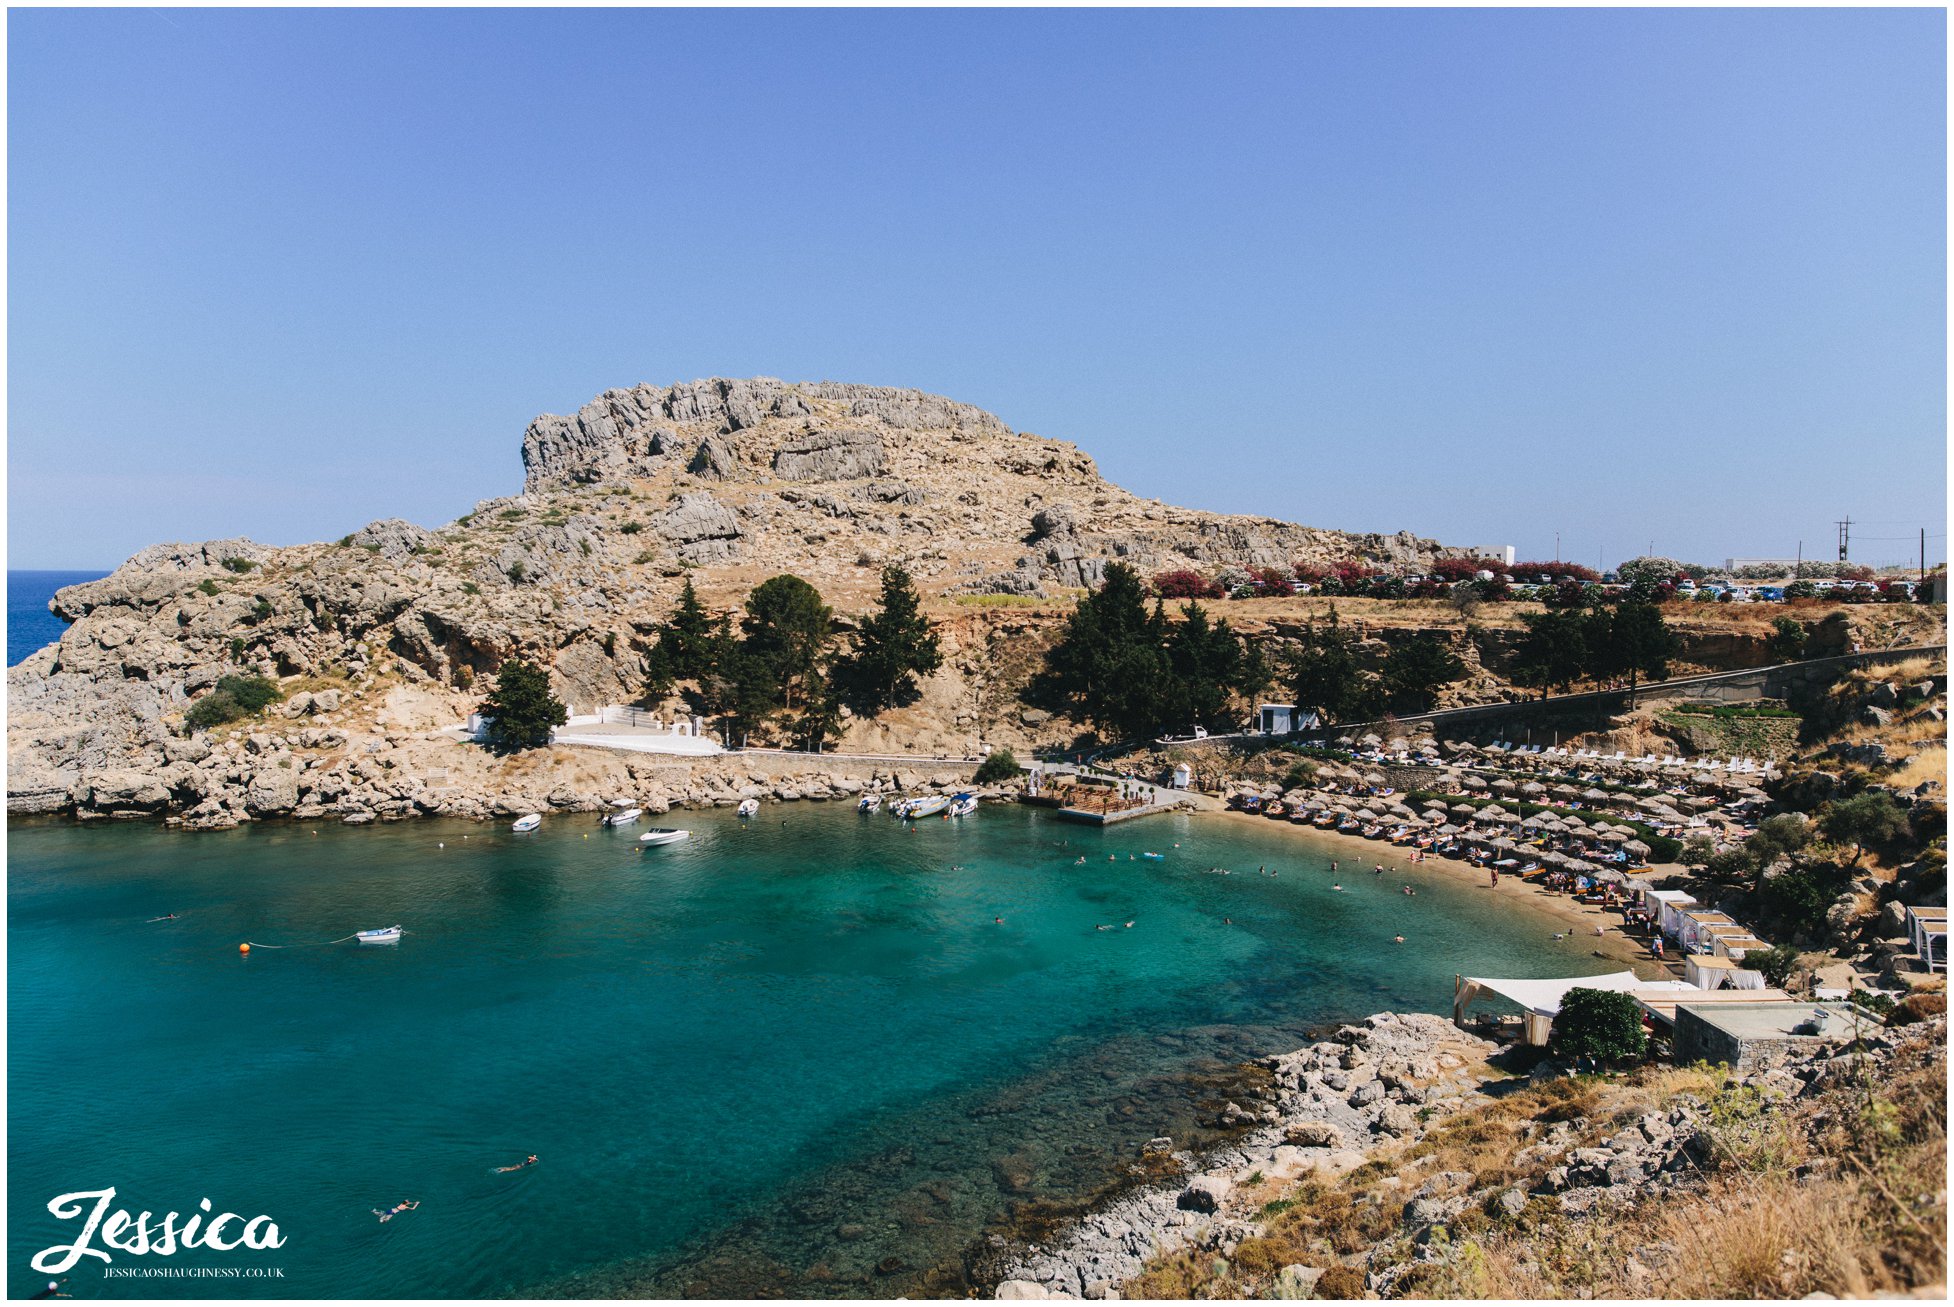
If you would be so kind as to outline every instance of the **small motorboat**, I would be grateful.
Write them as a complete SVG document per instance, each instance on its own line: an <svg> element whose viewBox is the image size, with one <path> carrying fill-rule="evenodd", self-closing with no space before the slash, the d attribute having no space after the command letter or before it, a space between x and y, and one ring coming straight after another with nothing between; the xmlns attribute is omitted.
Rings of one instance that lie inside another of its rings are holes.
<svg viewBox="0 0 1954 1307"><path fill-rule="evenodd" d="M604 818L604 825L612 827L621 827L635 823L642 814L642 809L638 807L628 807L608 815Z"/></svg>
<svg viewBox="0 0 1954 1307"><path fill-rule="evenodd" d="M857 804L858 812L865 813L871 813L877 811L882 806L882 796L878 793L869 793L862 795Z"/></svg>
<svg viewBox="0 0 1954 1307"><path fill-rule="evenodd" d="M681 829L654 828L647 831L639 837L639 842L648 845L665 845L680 842L689 838L689 831Z"/></svg>
<svg viewBox="0 0 1954 1307"><path fill-rule="evenodd" d="M398 942L402 933L401 927L397 925L389 927L356 932L355 938L359 944L389 944Z"/></svg>
<svg viewBox="0 0 1954 1307"><path fill-rule="evenodd" d="M739 818L751 818L757 814L760 806L757 798L748 797L742 800L737 807L736 813Z"/></svg>
<svg viewBox="0 0 1954 1307"><path fill-rule="evenodd" d="M918 819L935 815L943 812L950 806L951 800L948 796L935 795L918 798L908 801L900 815L909 819Z"/></svg>
<svg viewBox="0 0 1954 1307"><path fill-rule="evenodd" d="M966 793L959 793L952 798L948 807L948 815L955 817L961 817L970 815L975 813L978 807L978 799L974 794Z"/></svg>
<svg viewBox="0 0 1954 1307"><path fill-rule="evenodd" d="M528 814L517 819L512 825L512 831L519 833L531 832L539 828L542 818L539 814Z"/></svg>

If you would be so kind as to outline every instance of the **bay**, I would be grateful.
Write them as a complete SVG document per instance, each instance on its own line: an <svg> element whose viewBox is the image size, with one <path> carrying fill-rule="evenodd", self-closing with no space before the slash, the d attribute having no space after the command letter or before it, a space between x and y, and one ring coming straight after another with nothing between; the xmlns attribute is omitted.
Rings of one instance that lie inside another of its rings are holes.
<svg viewBox="0 0 1954 1307"><path fill-rule="evenodd" d="M551 816L534 836L454 821L357 828L284 822L192 835L149 826L10 822L9 1288L17 1296L41 1284L27 1258L73 1236L45 1208L54 1195L112 1185L130 1211L213 1208L276 1219L288 1242L277 1251L118 1258L117 1265L277 1267L283 1278L101 1280L93 1263L71 1285L98 1296L884 1295L961 1293L972 1248L1106 1185L1154 1133L1192 1139L1242 1061L1296 1045L1311 1027L1384 1009L1446 1011L1455 974L1554 975L1608 969L1535 915L1443 871L1329 874L1330 845L1306 832L1211 817L1162 817L1100 831L1013 806L911 826L835 805L784 804L745 822L724 811L670 815L693 838L651 851L581 815ZM325 942L398 922L408 933L395 947ZM373 1212L405 1199L422 1205L383 1224ZM494 1174L533 1153L535 1167Z"/></svg>

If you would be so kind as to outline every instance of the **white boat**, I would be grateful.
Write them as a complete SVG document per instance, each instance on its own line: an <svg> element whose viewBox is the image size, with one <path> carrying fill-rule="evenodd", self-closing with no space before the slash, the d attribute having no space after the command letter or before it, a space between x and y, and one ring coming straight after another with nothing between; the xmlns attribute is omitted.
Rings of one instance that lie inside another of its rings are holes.
<svg viewBox="0 0 1954 1307"><path fill-rule="evenodd" d="M534 831L541 825L542 817L538 814L528 814L517 819L512 825L512 830L519 833Z"/></svg>
<svg viewBox="0 0 1954 1307"><path fill-rule="evenodd" d="M858 802L858 811L865 813L877 811L882 805L882 795L874 793L869 793L862 796Z"/></svg>
<svg viewBox="0 0 1954 1307"><path fill-rule="evenodd" d="M936 795L923 797L908 801L900 815L909 819L918 819L935 815L942 812L949 807L951 800L947 796Z"/></svg>
<svg viewBox="0 0 1954 1307"><path fill-rule="evenodd" d="M622 827L636 822L642 813L642 809L638 807L630 807L608 815L604 820L605 825L615 827Z"/></svg>
<svg viewBox="0 0 1954 1307"><path fill-rule="evenodd" d="M736 810L737 816L741 818L750 818L756 815L760 806L758 798L749 797L740 802Z"/></svg>
<svg viewBox="0 0 1954 1307"><path fill-rule="evenodd" d="M402 933L400 926L394 926L358 932L355 937L359 944L389 944L398 942Z"/></svg>
<svg viewBox="0 0 1954 1307"><path fill-rule="evenodd" d="M655 828L647 831L639 837L640 843L653 846L677 843L689 838L689 832L681 829Z"/></svg>
<svg viewBox="0 0 1954 1307"><path fill-rule="evenodd" d="M976 812L978 805L978 799L974 794L962 793L953 797L948 808L949 816L960 817L970 815Z"/></svg>

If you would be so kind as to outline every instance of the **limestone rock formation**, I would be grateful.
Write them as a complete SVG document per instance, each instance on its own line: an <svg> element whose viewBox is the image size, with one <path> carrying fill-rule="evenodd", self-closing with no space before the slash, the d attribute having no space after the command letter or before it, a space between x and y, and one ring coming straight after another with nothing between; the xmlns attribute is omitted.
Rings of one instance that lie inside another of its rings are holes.
<svg viewBox="0 0 1954 1307"><path fill-rule="evenodd" d="M845 619L871 604L882 566L899 562L944 615L948 598L985 592L1047 598L1099 582L1115 560L1148 572L1195 564L1211 570L1354 558L1409 561L1432 556L1438 545L1405 534L1358 536L1267 519L1219 516L1141 499L1102 479L1092 458L1066 442L1015 430L982 409L923 392L845 383L716 378L605 391L569 415L541 414L522 433L523 493L485 501L454 522L431 530L396 519L368 523L337 542L274 548L241 538L150 546L102 580L61 590L50 607L71 624L57 643L10 670L9 803L11 811L181 811L212 827L286 810L329 812L355 789L335 788L332 749L361 749L359 730L465 719L493 670L517 654L551 669L559 696L582 705L630 701L643 692L654 631L687 576L715 610L734 609L757 580L790 570L812 581ZM945 626L947 660L915 706L845 727L864 747L974 754L987 741L1022 747L1065 723L1027 725L1012 699L1049 633L978 608ZM256 756L248 769L221 751L190 759L180 750L205 738L184 725L185 710L226 674L306 679L270 718L299 731L340 730L339 742L298 758L298 796ZM407 814L422 799L393 783L346 815L367 820Z"/></svg>

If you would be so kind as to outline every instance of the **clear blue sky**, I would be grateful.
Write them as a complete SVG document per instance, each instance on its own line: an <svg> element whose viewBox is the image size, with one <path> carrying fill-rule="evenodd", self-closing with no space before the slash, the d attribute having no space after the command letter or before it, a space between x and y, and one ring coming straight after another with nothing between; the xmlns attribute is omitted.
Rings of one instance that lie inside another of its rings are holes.
<svg viewBox="0 0 1954 1307"><path fill-rule="evenodd" d="M615 385L756 374L915 386L987 406L1016 427L1077 441L1129 489L1195 507L1519 547L1521 555L1616 560L1648 549L1697 560L1833 550L1835 518L1851 513L1860 538L1945 532L1945 37L1940 11L762 12L12 10L10 14L10 566L108 566L153 541L245 534L276 544L335 537L380 516L437 524L519 484L522 427ZM1898 541L1854 550L1869 561L1913 555Z"/></svg>

